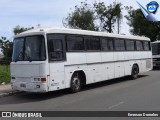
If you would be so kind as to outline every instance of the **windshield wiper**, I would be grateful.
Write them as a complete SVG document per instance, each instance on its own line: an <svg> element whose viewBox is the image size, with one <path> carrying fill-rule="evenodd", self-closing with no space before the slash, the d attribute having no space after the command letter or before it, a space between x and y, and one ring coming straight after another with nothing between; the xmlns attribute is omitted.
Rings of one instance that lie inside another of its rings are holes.
<svg viewBox="0 0 160 120"><path fill-rule="evenodd" d="M32 63L32 60L30 56L26 53L24 55L25 58L26 56L30 63L31 61Z"/></svg>
<svg viewBox="0 0 160 120"><path fill-rule="evenodd" d="M24 53L24 57L25 57L30 61L28 62L32 62L32 60L30 56L26 53ZM16 59L15 60L16 63L18 61L20 56L23 55L23 51L21 51L18 55Z"/></svg>
<svg viewBox="0 0 160 120"><path fill-rule="evenodd" d="M23 51L24 50L21 50L15 60L16 63L21 55L22 55Z"/></svg>

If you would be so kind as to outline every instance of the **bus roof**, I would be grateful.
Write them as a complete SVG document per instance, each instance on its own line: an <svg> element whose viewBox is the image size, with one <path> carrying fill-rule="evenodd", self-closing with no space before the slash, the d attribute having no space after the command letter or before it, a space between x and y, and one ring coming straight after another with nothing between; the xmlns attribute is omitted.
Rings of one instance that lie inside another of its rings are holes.
<svg viewBox="0 0 160 120"><path fill-rule="evenodd" d="M41 34L47 34L54 33L69 34L84 35L88 35L99 36L106 37L121 38L131 39L135 40L133 39L140 40L146 40L150 41L150 39L146 37L135 36L131 35L123 35L110 33L102 32L93 31L83 30L76 29L60 28L36 28L38 29L34 29L26 31L15 36L16 37L21 37L30 35Z"/></svg>
<svg viewBox="0 0 160 120"><path fill-rule="evenodd" d="M160 41L153 41L155 42L151 42L154 43L160 43Z"/></svg>

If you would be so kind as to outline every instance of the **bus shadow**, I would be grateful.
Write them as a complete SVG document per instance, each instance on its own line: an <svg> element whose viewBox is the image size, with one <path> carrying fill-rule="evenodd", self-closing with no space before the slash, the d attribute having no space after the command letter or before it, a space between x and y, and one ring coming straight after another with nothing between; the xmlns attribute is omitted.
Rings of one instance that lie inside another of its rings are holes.
<svg viewBox="0 0 160 120"><path fill-rule="evenodd" d="M15 104L20 104L25 103L36 102L45 101L45 100L57 98L68 95L72 95L72 92L71 94L70 89L63 89L65 90L51 91L53 92L43 93L30 93L24 92L10 96L6 97L0 98L0 105ZM113 84L117 84L122 82L126 82L130 80L129 77L123 77L115 79L99 82L87 85L82 89L82 92L88 91L89 90L98 88L111 85ZM139 76L138 80L140 78L146 77L149 75L139 75Z"/></svg>
<svg viewBox="0 0 160 120"><path fill-rule="evenodd" d="M65 90L51 91L53 92L41 93L37 93L23 92L19 93L9 96L1 98L0 99L0 105L11 104L18 104L38 102L43 101L49 99L57 98L65 95L70 94L70 90L68 89L63 89Z"/></svg>
<svg viewBox="0 0 160 120"><path fill-rule="evenodd" d="M96 88L107 86L120 83L123 82L132 81L132 80L129 76L125 76L125 77L118 78L104 81L91 84L85 86L83 90L84 91ZM135 80L145 77L149 76L147 75L139 75L137 79Z"/></svg>
<svg viewBox="0 0 160 120"><path fill-rule="evenodd" d="M155 67L151 70L154 71L160 71L160 67Z"/></svg>

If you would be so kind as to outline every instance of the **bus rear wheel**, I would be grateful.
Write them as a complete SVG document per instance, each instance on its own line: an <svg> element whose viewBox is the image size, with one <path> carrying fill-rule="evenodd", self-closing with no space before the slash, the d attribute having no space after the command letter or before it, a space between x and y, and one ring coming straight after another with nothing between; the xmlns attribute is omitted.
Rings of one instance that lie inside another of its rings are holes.
<svg viewBox="0 0 160 120"><path fill-rule="evenodd" d="M133 65L131 75L131 79L133 80L138 78L138 76L139 70L137 65Z"/></svg>
<svg viewBox="0 0 160 120"><path fill-rule="evenodd" d="M79 92L81 89L81 80L78 73L75 73L72 78L71 81L71 91L74 93Z"/></svg>

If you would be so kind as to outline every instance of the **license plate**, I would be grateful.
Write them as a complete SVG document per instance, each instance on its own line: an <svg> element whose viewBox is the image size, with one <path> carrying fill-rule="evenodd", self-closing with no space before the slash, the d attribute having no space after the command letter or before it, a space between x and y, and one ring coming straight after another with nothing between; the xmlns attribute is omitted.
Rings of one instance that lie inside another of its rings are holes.
<svg viewBox="0 0 160 120"><path fill-rule="evenodd" d="M24 84L20 84L20 87L26 87L26 85Z"/></svg>

